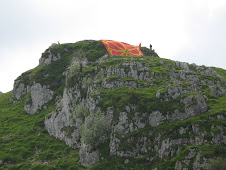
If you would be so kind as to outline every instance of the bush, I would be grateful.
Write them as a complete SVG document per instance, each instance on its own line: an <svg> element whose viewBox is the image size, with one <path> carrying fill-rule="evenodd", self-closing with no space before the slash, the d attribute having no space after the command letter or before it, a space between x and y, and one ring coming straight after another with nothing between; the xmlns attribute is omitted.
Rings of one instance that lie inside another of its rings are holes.
<svg viewBox="0 0 226 170"><path fill-rule="evenodd" d="M85 122L82 128L81 133L81 140L88 146L88 150L90 151L96 149L99 145L103 143L109 138L110 134L110 121L108 120L106 120L105 116L99 111L95 113L93 114L95 115L86 117Z"/></svg>
<svg viewBox="0 0 226 170"><path fill-rule="evenodd" d="M79 118L83 120L89 115L89 110L85 105L84 103L80 103L80 104L74 106L73 112L72 112L75 118L75 119Z"/></svg>
<svg viewBox="0 0 226 170"><path fill-rule="evenodd" d="M211 164L209 168L209 170L225 170L226 168L226 160L216 160L212 162L211 163Z"/></svg>

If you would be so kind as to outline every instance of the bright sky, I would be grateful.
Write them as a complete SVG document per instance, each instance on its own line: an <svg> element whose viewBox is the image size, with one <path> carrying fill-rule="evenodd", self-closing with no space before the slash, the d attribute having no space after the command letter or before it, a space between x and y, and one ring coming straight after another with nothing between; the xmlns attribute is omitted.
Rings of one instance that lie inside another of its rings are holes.
<svg viewBox="0 0 226 170"><path fill-rule="evenodd" d="M14 80L24 72L37 66L42 53L54 42L67 43L74 42L86 39L95 39L93 40L107 39L120 41L135 45L141 44L147 47L151 44L160 57L202 65L220 67L226 69L226 0L138 0L62 0L1 0L0 12L0 91L7 92L13 89Z"/></svg>

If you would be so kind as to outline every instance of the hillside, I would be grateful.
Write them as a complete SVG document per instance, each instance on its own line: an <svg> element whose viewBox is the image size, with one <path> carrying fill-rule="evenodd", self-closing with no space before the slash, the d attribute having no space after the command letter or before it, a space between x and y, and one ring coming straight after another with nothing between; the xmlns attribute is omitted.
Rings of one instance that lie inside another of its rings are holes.
<svg viewBox="0 0 226 170"><path fill-rule="evenodd" d="M37 67L22 74L15 80L13 92L0 95L0 168L25 169L83 169L87 168L96 169L180 169L186 168L191 169L205 169L209 167L225 166L226 156L226 70L195 65L161 58L153 51L141 46L141 49L145 56L109 56L103 44L99 41L83 41L75 43L63 44L51 46L42 54Z"/></svg>

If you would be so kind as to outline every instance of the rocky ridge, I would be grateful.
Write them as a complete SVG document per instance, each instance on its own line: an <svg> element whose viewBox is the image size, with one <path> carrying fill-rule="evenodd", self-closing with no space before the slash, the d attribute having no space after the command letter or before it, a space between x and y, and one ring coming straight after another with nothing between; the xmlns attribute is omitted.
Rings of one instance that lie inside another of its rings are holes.
<svg viewBox="0 0 226 170"><path fill-rule="evenodd" d="M45 51L39 61L38 67L21 75L15 82L13 91L12 102L16 102L25 96L27 101L23 109L29 114L37 114L42 109L55 105L55 109L46 116L44 123L49 134L64 141L69 146L80 149L80 164L88 168L99 162L99 166L116 156L125 159L124 163L129 165L132 160L140 159L145 166L160 169L167 165L177 169L188 168L199 169L208 167L214 158L216 150L226 147L226 127L224 121L226 117L226 110L214 111L214 104L225 98L226 82L213 68L158 58L157 54L145 48L146 54L153 55L140 57L109 56L100 41L86 41L73 44L54 45ZM211 157L204 153L205 147L214 152Z"/></svg>

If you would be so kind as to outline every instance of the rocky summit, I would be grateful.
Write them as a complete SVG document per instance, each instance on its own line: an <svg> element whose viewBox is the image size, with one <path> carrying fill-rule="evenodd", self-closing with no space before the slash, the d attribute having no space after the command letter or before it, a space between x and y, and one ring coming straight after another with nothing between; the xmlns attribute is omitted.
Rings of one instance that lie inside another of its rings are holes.
<svg viewBox="0 0 226 170"><path fill-rule="evenodd" d="M145 56L109 56L102 42L92 40L66 44L56 44L50 47L42 54L37 67L22 74L15 81L13 91L9 93L1 95L0 104L2 108L5 101L5 109L0 112L4 119L0 117L1 122L8 122L0 126L7 131L1 132L0 137L1 148L9 144L12 148L0 149L0 168L13 168L80 169L152 169L156 170L169 169L216 169L226 166L226 71L220 68L208 67L160 58L157 53L145 47L140 47ZM29 130L23 133L19 131L9 130L9 123L16 121L12 126L22 127L22 123ZM19 150L13 153L21 153L21 156L14 158L10 153L15 150L14 145L18 145ZM8 112L13 113L12 117L4 115L6 108L11 108ZM32 143L25 147L21 141L27 140ZM26 151L22 155L21 147ZM41 140L45 141L45 145L40 143ZM20 112L14 108L20 108Z"/></svg>

